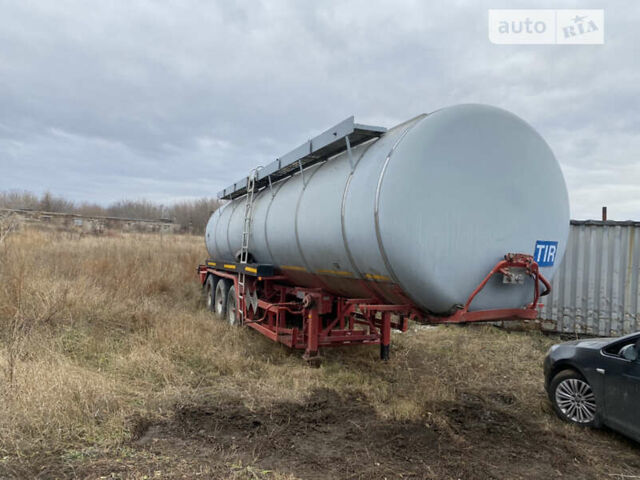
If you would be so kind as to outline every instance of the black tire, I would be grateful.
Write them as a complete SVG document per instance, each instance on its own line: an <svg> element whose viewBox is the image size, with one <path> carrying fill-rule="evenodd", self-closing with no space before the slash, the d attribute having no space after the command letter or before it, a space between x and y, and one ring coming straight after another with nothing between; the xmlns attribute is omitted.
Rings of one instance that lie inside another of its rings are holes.
<svg viewBox="0 0 640 480"><path fill-rule="evenodd" d="M236 297L235 286L231 286L228 292L227 303L227 314L226 312L227 322L232 326L240 326L240 317L237 311L237 301Z"/></svg>
<svg viewBox="0 0 640 480"><path fill-rule="evenodd" d="M215 306L214 310L216 314L222 318L225 318L227 310L227 297L231 282L227 279L221 278L217 283L215 290L214 300Z"/></svg>
<svg viewBox="0 0 640 480"><path fill-rule="evenodd" d="M595 395L589 383L581 374L574 370L563 370L556 375L550 383L549 392L549 398L557 415L563 420L577 425L583 427L591 427L596 428L600 426L600 412Z"/></svg>
<svg viewBox="0 0 640 480"><path fill-rule="evenodd" d="M209 275L205 283L204 287L204 292L206 308L210 311L214 312L215 300L215 290L218 278L217 276L213 275Z"/></svg>

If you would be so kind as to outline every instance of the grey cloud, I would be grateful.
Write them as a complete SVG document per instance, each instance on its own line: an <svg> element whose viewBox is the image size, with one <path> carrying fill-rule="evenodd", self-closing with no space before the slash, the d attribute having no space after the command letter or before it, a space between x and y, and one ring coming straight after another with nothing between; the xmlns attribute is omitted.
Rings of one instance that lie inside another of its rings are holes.
<svg viewBox="0 0 640 480"><path fill-rule="evenodd" d="M145 197L157 201L212 195L256 165L265 164L332 124L354 113L358 121L389 126L425 111L461 102L490 103L515 112L536 127L553 148L564 169L570 191L573 217L583 218L598 215L600 205L607 203L611 218L640 217L640 194L629 187L639 183L637 130L640 125L640 68L637 59L639 5L612 1L606 4L606 44L602 46L494 46L487 39L487 8L530 8L530 2L455 2L299 2L291 1L187 2L0 2L0 189L52 190L78 200L112 201L117 199ZM598 3L589 1L554 4L551 8L603 8Z"/></svg>

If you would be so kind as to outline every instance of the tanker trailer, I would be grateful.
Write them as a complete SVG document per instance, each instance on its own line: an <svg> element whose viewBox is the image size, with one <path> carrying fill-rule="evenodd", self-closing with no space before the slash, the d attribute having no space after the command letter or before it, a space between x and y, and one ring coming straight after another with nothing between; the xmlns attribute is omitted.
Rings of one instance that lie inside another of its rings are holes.
<svg viewBox="0 0 640 480"><path fill-rule="evenodd" d="M549 282L563 257L569 230L568 196L562 172L549 146L533 128L514 114L492 106L469 104L450 107L416 117L390 129L356 124L352 116L268 165L258 168L217 195L228 201L211 215L204 237L210 258L198 270L209 308L233 324L245 324L276 341L305 350L305 357L315 357L319 347L346 344L381 344L381 356L387 359L391 327L406 331L409 320L435 324L535 318L540 297L550 292Z"/></svg>

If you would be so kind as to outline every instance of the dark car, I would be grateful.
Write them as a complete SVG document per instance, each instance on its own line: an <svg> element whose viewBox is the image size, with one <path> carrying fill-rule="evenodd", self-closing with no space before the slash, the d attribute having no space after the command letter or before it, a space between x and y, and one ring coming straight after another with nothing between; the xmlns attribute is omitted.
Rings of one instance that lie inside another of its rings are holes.
<svg viewBox="0 0 640 480"><path fill-rule="evenodd" d="M619 338L602 338L574 341L558 344L551 347L544 361L545 387L555 411L564 420L583 426L598 427L605 425L640 442L640 332Z"/></svg>

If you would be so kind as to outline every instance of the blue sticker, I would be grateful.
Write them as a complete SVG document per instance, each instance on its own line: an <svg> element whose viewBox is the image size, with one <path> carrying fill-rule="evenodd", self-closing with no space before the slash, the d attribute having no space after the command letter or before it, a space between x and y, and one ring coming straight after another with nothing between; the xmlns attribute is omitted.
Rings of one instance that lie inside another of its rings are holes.
<svg viewBox="0 0 640 480"><path fill-rule="evenodd" d="M558 241L546 241L538 240L535 245L534 258L537 264L541 267L546 267L554 265L557 249Z"/></svg>

